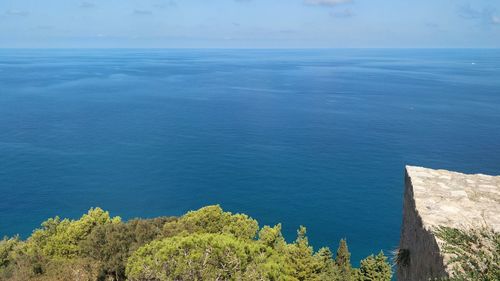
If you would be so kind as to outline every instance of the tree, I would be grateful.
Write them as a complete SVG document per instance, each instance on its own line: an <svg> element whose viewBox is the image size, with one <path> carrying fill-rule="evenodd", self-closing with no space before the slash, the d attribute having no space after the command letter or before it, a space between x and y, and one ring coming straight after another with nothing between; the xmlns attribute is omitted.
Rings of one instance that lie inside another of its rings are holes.
<svg viewBox="0 0 500 281"><path fill-rule="evenodd" d="M9 277L11 274L11 266L14 261L14 257L13 256L15 248L21 243L18 236L12 238L4 237L0 242L0 280Z"/></svg>
<svg viewBox="0 0 500 281"><path fill-rule="evenodd" d="M390 281L392 277L392 273L391 266L387 261L387 257L381 251L377 256L371 255L361 261L359 270L357 270L356 279L358 281Z"/></svg>
<svg viewBox="0 0 500 281"><path fill-rule="evenodd" d="M282 227L281 224L277 224L276 226L272 227L268 226L264 226L259 232L258 237L259 241L260 241L265 244L265 245L274 249L281 253L283 253L285 249L286 243L281 231Z"/></svg>
<svg viewBox="0 0 500 281"><path fill-rule="evenodd" d="M164 228L164 235L168 237L179 235L187 235L197 233L209 233L220 234L224 233L231 234L237 237L248 239L254 239L259 228L257 221L243 214L233 214L229 212L224 212L219 205L205 207L198 210L189 212L175 221L165 224Z"/></svg>
<svg viewBox="0 0 500 281"><path fill-rule="evenodd" d="M84 257L95 261L99 263L99 276L103 279L107 280L111 278L118 281L126 279L125 273L126 261L135 250L141 246L154 240L161 237L163 224L174 219L172 218L162 217L157 219L143 220L135 219L125 223L120 223L100 225L93 229L93 230L81 244L82 252Z"/></svg>
<svg viewBox="0 0 500 281"><path fill-rule="evenodd" d="M11 254L15 247L20 243L20 239L17 236L13 238L4 237L1 241L0 239L0 269L8 266L12 259Z"/></svg>
<svg viewBox="0 0 500 281"><path fill-rule="evenodd" d="M339 245L336 256L336 260L335 260L337 267L338 265L340 279L343 281L348 281L352 280L352 268L350 260L351 255L348 249L347 243L345 239L341 239Z"/></svg>
<svg viewBox="0 0 500 281"><path fill-rule="evenodd" d="M121 223L121 219L118 217L111 218L108 213L99 208L92 208L78 220L72 220L66 219L62 220L58 217L52 218L42 223L41 228L34 231L32 235L25 241L19 242L16 246L10 253L8 270L11 276L8 280L29 280L33 278L40 279L47 277L50 280L60 280L59 275L63 276L67 280L71 280L68 274L73 274L77 268L82 267L78 274L89 273L85 268L95 267L95 261L90 263L82 258L81 244L95 228L101 225ZM87 276L93 276L92 272ZM62 269L68 269L66 272Z"/></svg>
<svg viewBox="0 0 500 281"><path fill-rule="evenodd" d="M283 258L272 249L254 240L242 240L228 234L218 234L207 233L185 236L178 236L152 242L138 249L130 258L127 265L127 275L130 280L176 280L180 281L189 280L242 280L246 281L261 280L293 280L286 271Z"/></svg>
<svg viewBox="0 0 500 281"><path fill-rule="evenodd" d="M300 226L299 230L297 232L297 238L294 243L288 246L287 259L292 268L294 272L294 276L300 281L307 280L319 280L319 274L321 267L320 263L313 255L313 248L309 245L307 235L306 237L307 231L304 226Z"/></svg>
<svg viewBox="0 0 500 281"><path fill-rule="evenodd" d="M315 258L316 258L320 265L319 280L324 281L328 281L339 280L340 277L338 268L335 263L333 259L333 254L329 248L323 247L315 254Z"/></svg>
<svg viewBox="0 0 500 281"><path fill-rule="evenodd" d="M351 268L349 252L345 240L341 240L334 260L331 250L323 247L315 253L308 240L306 228L301 226L293 243L287 244L281 232L281 223L273 227L265 226L259 230L258 222L244 214L232 214L215 205L192 211L178 218L164 217L153 219L136 219L124 222L99 208L91 209L79 219L73 220L56 217L47 220L25 241L14 238L0 240L0 281L61 281L70 280L93 281L144 281L183 280L296 281L387 281L387 259L381 254L363 259L361 268L357 270ZM353 279L353 273L361 279Z"/></svg>
<svg viewBox="0 0 500 281"><path fill-rule="evenodd" d="M96 260L100 262L99 275L103 280L107 276L112 276L116 280L125 280L125 263L130 254L130 249L135 237L124 223L117 224L101 225L95 228L91 233L81 244L82 250L82 254L90 259Z"/></svg>
<svg viewBox="0 0 500 281"><path fill-rule="evenodd" d="M108 211L106 212L99 208L91 208L88 213L83 215L79 220L71 220L67 219L61 220L57 217L48 220L42 223L42 228L35 231L27 241L33 252L39 251L43 255L51 257L68 258L75 258L81 254L80 243L91 233L93 229L101 225L121 223L121 219L118 217L111 218Z"/></svg>

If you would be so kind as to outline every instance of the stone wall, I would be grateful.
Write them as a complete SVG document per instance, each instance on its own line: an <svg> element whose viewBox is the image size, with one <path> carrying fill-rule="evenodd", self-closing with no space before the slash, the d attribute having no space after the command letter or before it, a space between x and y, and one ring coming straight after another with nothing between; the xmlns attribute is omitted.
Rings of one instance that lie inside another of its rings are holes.
<svg viewBox="0 0 500 281"><path fill-rule="evenodd" d="M400 250L405 258L403 264L399 265L397 274L399 281L426 281L433 278L447 276L452 270L446 266L447 257L441 253L441 241L435 237L433 230L438 226L445 226L457 228L463 228L480 227L486 225L498 231L500 230L500 183L500 176L474 175L468 175L442 170L435 170L418 167L407 166L406 170L402 228L401 233Z"/></svg>

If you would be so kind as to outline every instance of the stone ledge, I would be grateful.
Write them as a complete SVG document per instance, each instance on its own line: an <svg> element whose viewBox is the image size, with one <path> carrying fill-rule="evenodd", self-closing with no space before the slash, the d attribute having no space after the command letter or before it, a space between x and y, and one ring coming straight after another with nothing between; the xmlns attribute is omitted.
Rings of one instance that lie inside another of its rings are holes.
<svg viewBox="0 0 500 281"><path fill-rule="evenodd" d="M500 176L491 176L480 174L470 175L444 170L436 170L420 167L407 166L406 171L413 187L413 195L418 213L421 218L425 228L429 230L436 226L445 226L457 228L467 228L487 225L497 231L500 231Z"/></svg>
<svg viewBox="0 0 500 281"><path fill-rule="evenodd" d="M470 175L443 170L436 170L420 167L406 166L403 214L403 222L401 232L400 248L408 254L408 265L398 266L398 281L417 281L449 276L452 269L446 266L447 256L442 254L442 242L438 240L433 232L436 227L442 226L463 229L485 226L500 231L500 176L491 176L480 174Z"/></svg>

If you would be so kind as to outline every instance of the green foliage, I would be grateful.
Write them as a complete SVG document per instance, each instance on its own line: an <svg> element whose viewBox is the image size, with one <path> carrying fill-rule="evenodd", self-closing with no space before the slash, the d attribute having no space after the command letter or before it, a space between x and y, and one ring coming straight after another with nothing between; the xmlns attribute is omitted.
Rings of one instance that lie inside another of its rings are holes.
<svg viewBox="0 0 500 281"><path fill-rule="evenodd" d="M42 228L34 231L28 242L32 253L39 251L42 255L51 257L64 258L75 258L81 254L80 243L87 238L94 228L104 225L120 223L121 219L118 217L111 218L108 213L99 208L92 208L78 220L69 220L67 219L61 220L57 217L48 220L42 223Z"/></svg>
<svg viewBox="0 0 500 281"><path fill-rule="evenodd" d="M361 261L359 270L356 270L355 277L356 281L390 281L392 277L392 273L390 264L388 262L386 257L383 252L380 252L377 256L371 255Z"/></svg>
<svg viewBox="0 0 500 281"><path fill-rule="evenodd" d="M275 249L281 253L285 252L286 242L281 232L281 228L282 228L281 224L277 224L279 225L273 226L275 227L265 226L259 231L258 235L258 239L267 246L272 248Z"/></svg>
<svg viewBox="0 0 500 281"><path fill-rule="evenodd" d="M126 223L117 223L100 225L95 228L81 244L83 256L94 261L99 262L99 276L102 278L112 277L116 280L126 280L125 269L127 260L134 251L141 246L156 239L161 237L162 229L163 225L167 222L173 220L173 218L159 218L150 220L132 220Z"/></svg>
<svg viewBox="0 0 500 281"><path fill-rule="evenodd" d="M371 256L364 260L360 270L351 270L350 255L345 240L341 240L335 261L329 248L322 248L317 252L310 246L305 227L300 227L295 242L288 244L281 233L281 223L273 227L265 226L259 230L257 221L245 215L225 212L217 205L189 212L180 218L166 217L145 220L140 218L123 223L119 217L112 218L108 213L99 208L91 209L78 220L61 219L57 217L49 219L24 242L18 238L5 238L0 241L0 281L57 281L62 280L101 281L114 281L135 280L139 281L186 280L226 280L327 281L374 280L385 280L388 266L383 255Z"/></svg>
<svg viewBox="0 0 500 281"><path fill-rule="evenodd" d="M0 281L2 278L2 276L10 276L11 274L10 269L9 271L11 264L16 260L13 256L14 252L14 249L19 245L20 241L18 237L10 238L4 237L0 242Z"/></svg>
<svg viewBox="0 0 500 281"><path fill-rule="evenodd" d="M446 227L440 227L436 233L439 238L444 241L443 252L450 255L451 258L449 262L453 269L453 276L448 280L463 281L496 281L500 280L500 233L488 228L479 228L467 230L463 230Z"/></svg>
<svg viewBox="0 0 500 281"><path fill-rule="evenodd" d="M26 242L19 241L17 245L9 250L9 263L0 267L0 280L19 281L25 281L29 280L44 281L83 280L88 281L97 279L97 263L80 258L71 259L57 258L48 258L38 254L33 254L27 251L29 248Z"/></svg>
<svg viewBox="0 0 500 281"><path fill-rule="evenodd" d="M301 226L297 232L297 238L294 244L288 245L287 254L287 259L293 270L294 275L297 279L301 281L306 280L318 280L318 272L320 271L321 265L319 261L314 257L314 253L313 249L309 244L308 239L306 235L306 227Z"/></svg>
<svg viewBox="0 0 500 281"><path fill-rule="evenodd" d="M315 255L315 257L319 263L320 266L318 275L318 279L322 281L332 281L336 280L341 281L340 278L339 268L337 267L333 258L333 254L329 248L323 246Z"/></svg>
<svg viewBox="0 0 500 281"><path fill-rule="evenodd" d="M12 259L11 254L11 253L14 249L19 243L19 237L10 238L4 237L0 242L0 268L4 268L8 266Z"/></svg>
<svg viewBox="0 0 500 281"><path fill-rule="evenodd" d="M165 236L170 237L178 235L186 235L198 233L230 234L240 238L253 239L259 229L257 221L243 214L236 214L234 215L229 212L224 212L218 204L214 206L208 206L195 211L191 211L175 221L165 224L164 229Z"/></svg>
<svg viewBox="0 0 500 281"><path fill-rule="evenodd" d="M207 234L195 234L188 236L177 236L153 242L137 250L129 260L127 268L127 274L130 280L252 280L290 280L282 259L274 250L257 241L249 240L242 240L227 234Z"/></svg>
<svg viewBox="0 0 500 281"><path fill-rule="evenodd" d="M337 267L338 265L340 278L343 281L348 281L352 280L352 268L350 258L351 255L348 249L347 243L345 239L341 239L339 245L336 256L336 260L335 260Z"/></svg>

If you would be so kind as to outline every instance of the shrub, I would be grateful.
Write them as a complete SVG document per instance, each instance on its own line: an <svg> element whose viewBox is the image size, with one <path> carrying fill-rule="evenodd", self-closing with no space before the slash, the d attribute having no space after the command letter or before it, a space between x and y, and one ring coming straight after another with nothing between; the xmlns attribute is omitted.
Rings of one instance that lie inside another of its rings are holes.
<svg viewBox="0 0 500 281"><path fill-rule="evenodd" d="M464 281L496 281L500 280L500 234L492 229L488 228L476 228L464 230L446 227L442 227L437 230L436 234L443 242L443 252L450 255L449 265L453 268L453 274L449 280Z"/></svg>

